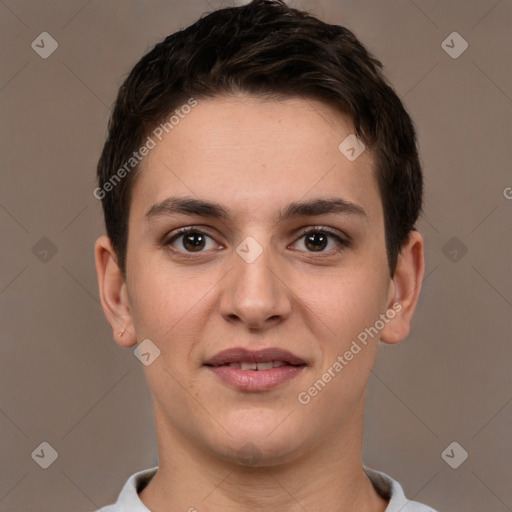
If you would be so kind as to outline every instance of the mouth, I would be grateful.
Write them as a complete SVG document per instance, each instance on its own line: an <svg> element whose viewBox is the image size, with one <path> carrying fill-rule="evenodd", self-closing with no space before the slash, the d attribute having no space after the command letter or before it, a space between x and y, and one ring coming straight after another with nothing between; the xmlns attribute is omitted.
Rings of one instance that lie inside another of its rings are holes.
<svg viewBox="0 0 512 512"><path fill-rule="evenodd" d="M250 350L243 348L233 348L220 352L205 362L204 366L211 371L224 383L231 387L244 391L264 391L272 389L289 381L301 373L307 365L304 360L288 351L276 348L271 348L260 350Z"/></svg>
<svg viewBox="0 0 512 512"><path fill-rule="evenodd" d="M284 366L296 366L292 365L284 361L274 360L273 361L263 362L258 362L258 363L250 361L240 362L232 362L218 366L227 366L232 368L236 368L245 371L249 370L264 371Z"/></svg>

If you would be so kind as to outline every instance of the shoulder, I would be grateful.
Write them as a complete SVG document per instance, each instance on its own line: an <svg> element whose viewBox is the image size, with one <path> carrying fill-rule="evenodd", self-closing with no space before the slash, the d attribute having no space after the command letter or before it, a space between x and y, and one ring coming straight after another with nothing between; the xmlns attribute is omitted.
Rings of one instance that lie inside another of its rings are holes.
<svg viewBox="0 0 512 512"><path fill-rule="evenodd" d="M398 482L386 474L382 472L363 466L363 470L371 480L373 485L379 494L389 501L388 506L385 512L438 512L431 507L421 503L407 499L401 486Z"/></svg>

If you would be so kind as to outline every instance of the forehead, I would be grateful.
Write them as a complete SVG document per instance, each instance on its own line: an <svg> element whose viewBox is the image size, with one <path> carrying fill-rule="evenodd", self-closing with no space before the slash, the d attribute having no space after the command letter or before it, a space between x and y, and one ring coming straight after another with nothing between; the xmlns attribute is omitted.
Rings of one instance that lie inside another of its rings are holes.
<svg viewBox="0 0 512 512"><path fill-rule="evenodd" d="M380 201L373 169L374 163L370 152L365 150L354 160L347 157L345 140L354 141L353 128L349 119L323 103L312 99L292 98L281 100L268 100L246 95L236 95L197 100L197 105L183 114L164 130L151 134L156 145L143 160L132 196L131 214L139 216L154 204L164 200L169 196L194 196L228 205L240 215L255 219L298 199L339 196L348 201L363 205L370 215L379 215Z"/></svg>

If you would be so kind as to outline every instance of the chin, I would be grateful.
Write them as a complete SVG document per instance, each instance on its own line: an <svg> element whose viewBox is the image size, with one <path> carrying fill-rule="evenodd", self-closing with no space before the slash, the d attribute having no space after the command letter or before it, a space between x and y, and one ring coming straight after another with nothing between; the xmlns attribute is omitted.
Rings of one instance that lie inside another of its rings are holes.
<svg viewBox="0 0 512 512"><path fill-rule="evenodd" d="M239 443L233 443L220 452L218 445L216 448L216 454L228 462L241 467L250 468L262 468L275 467L293 462L298 457L299 446L294 446L289 443L279 443L266 441L262 442L251 440L245 440Z"/></svg>
<svg viewBox="0 0 512 512"><path fill-rule="evenodd" d="M278 419L273 411L267 411L267 415L261 411L246 411L223 424L231 436L222 431L221 435L223 440L215 443L214 451L224 459L236 464L247 467L269 467L288 463L296 459L305 448L308 440L305 436L306 430L293 422L297 420L292 412L284 421L286 414L281 414Z"/></svg>

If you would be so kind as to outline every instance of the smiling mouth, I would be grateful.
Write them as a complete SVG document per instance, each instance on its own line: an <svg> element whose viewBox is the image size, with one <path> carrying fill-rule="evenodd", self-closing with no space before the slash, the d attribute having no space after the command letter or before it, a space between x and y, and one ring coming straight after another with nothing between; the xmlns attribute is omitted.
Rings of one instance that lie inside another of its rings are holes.
<svg viewBox="0 0 512 512"><path fill-rule="evenodd" d="M218 377L220 381L232 388L246 392L260 392L267 391L285 384L300 374L307 366L306 362L289 351L277 348L270 348L259 350L249 350L243 347L239 347L222 351L204 363L205 367Z"/></svg>

